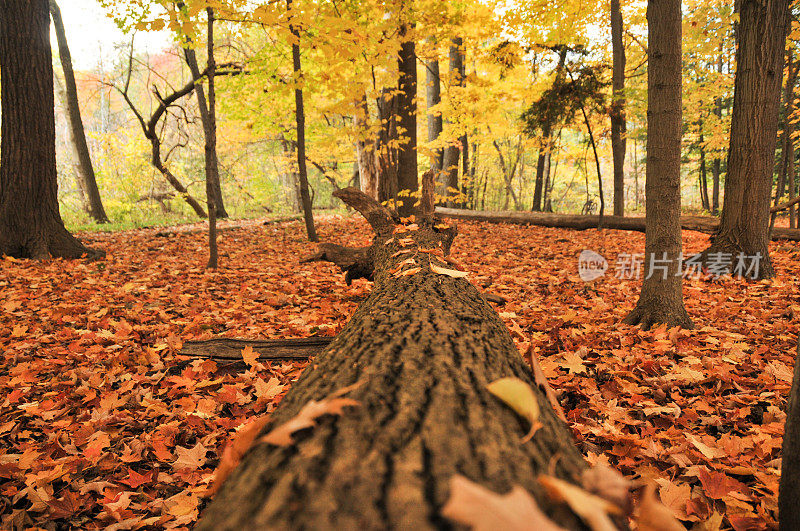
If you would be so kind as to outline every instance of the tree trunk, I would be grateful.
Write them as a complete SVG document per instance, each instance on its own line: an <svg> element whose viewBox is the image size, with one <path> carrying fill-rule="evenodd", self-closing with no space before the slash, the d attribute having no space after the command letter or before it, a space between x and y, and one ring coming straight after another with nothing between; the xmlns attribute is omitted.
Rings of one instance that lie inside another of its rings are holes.
<svg viewBox="0 0 800 531"><path fill-rule="evenodd" d="M84 246L67 231L60 216L57 195L53 72L49 33L50 14L47 0L4 0L0 5L0 92L2 123L0 131L1 144L0 151L0 253L15 257L42 259L51 257L78 258L85 254L94 258L103 254Z"/></svg>
<svg viewBox="0 0 800 531"><path fill-rule="evenodd" d="M683 304L681 266L679 262L682 252L680 219L681 209L680 186L680 170L682 111L681 76L681 0L649 0L647 7L648 35L648 80L646 194L645 278L637 306L623 321L628 324L640 324L645 330L656 324L689 328L693 326Z"/></svg>
<svg viewBox="0 0 800 531"><path fill-rule="evenodd" d="M290 23L290 31L293 38L292 47L293 69L295 76L295 108L297 140L297 151L298 173L300 188L300 193L308 239L313 242L318 242L314 221L307 175L305 149L305 120L302 83L302 74L299 41L300 37L298 28ZM291 18L291 6L292 0L287 0L287 10Z"/></svg>
<svg viewBox="0 0 800 531"><path fill-rule="evenodd" d="M758 262L758 278L769 278L775 275L769 255L769 209L778 123L781 84L788 15L788 0L741 0L739 22L737 31L736 72L734 84L734 99L724 200L719 231L710 247L701 254L706 259L712 253L743 254L748 262Z"/></svg>
<svg viewBox="0 0 800 531"><path fill-rule="evenodd" d="M412 212L415 198L404 194L415 194L418 189L417 132L417 106L416 102L417 88L417 75L415 45L413 38L406 37L413 26L404 21L400 26L399 35L402 42L398 60L399 80L398 109L398 123L402 130L401 137L407 139L400 143L398 151L398 171L397 178L398 194L404 195L398 197L398 211L401 216L409 216Z"/></svg>
<svg viewBox="0 0 800 531"><path fill-rule="evenodd" d="M793 166L789 174L789 181L788 185L789 189L789 197L790 201L796 198L796 175ZM797 210L794 204L789 209L789 227L793 229L796 228L796 214Z"/></svg>
<svg viewBox="0 0 800 531"><path fill-rule="evenodd" d="M214 12L210 6L207 10L207 58L209 72L208 83L208 108L207 119L204 124L205 136L206 195L209 220L209 257L207 268L214 269L218 268L218 252L216 219L218 213L227 218L222 202L217 156L215 75L216 65L214 57ZM199 86L198 95L203 91Z"/></svg>
<svg viewBox="0 0 800 531"><path fill-rule="evenodd" d="M393 274L408 256L392 233L395 226L387 210L351 188L334 193L368 218L376 234L371 250L374 261L374 289L333 342L301 376L273 414L264 432L291 419L309 400L319 400L342 388L354 386L346 396L360 402L337 416L322 417L314 428L295 435L296 444L285 448L257 442L223 486L198 523L198 530L285 529L439 529L452 527L439 513L448 497L450 478L459 473L497 492L507 492L514 484L529 490L543 510L559 525L571 530L584 527L564 505L549 501L535 478L545 472L575 483L586 465L574 445L572 436L537 386L499 316L468 280L434 273L429 267L431 254L418 253L420 271L407 277ZM519 442L530 427L485 389L488 383L503 377L518 377L532 386L541 411L542 426L528 443ZM446 254L455 233L454 229L434 229L435 220L422 213L419 230L406 232L413 240L412 248L440 248ZM428 178L433 189L433 172Z"/></svg>
<svg viewBox="0 0 800 531"><path fill-rule="evenodd" d="M800 465L800 344L799 342L794 369L793 378L788 400L781 456L781 472L779 492L779 519L780 531L794 531L800 528Z"/></svg>
<svg viewBox="0 0 800 531"><path fill-rule="evenodd" d="M382 202L391 200L396 202L398 190L399 158L398 145L400 141L398 128L399 120L399 95L393 93L394 91L388 88L383 88L381 96L377 99L378 119L381 125L375 151L378 155L377 188L378 201Z"/></svg>
<svg viewBox="0 0 800 531"><path fill-rule="evenodd" d="M787 50L787 66L788 74L785 86L783 100L783 129L781 137L781 153L778 177L774 201L774 206L778 206L782 197L786 191L787 177L789 173L794 171L793 165L794 159L794 144L791 137L793 130L792 124L790 119L793 111L794 95L794 87L796 79L797 70L794 65L793 56L793 51L791 48ZM770 219L770 230L772 230L776 217L776 213L772 212Z"/></svg>
<svg viewBox="0 0 800 531"><path fill-rule="evenodd" d="M428 111L427 118L428 142L433 142L438 140L443 130L443 124L441 112L432 113L430 109L441 102L441 85L439 63L438 59L433 59L426 64L426 104ZM433 156L431 162L431 168L438 173L442 171L443 157L443 150L440 148L433 150Z"/></svg>
<svg viewBox="0 0 800 531"><path fill-rule="evenodd" d="M719 198L720 186L721 164L721 160L719 157L715 157L713 163L712 171L713 175L713 185L711 203L711 213L716 216L719 212ZM723 43L720 43L717 68L717 72L721 74L723 71ZM721 121L723 104L722 98L716 98L715 113Z"/></svg>
<svg viewBox="0 0 800 531"><path fill-rule="evenodd" d="M699 174L699 188L701 200L701 208L709 212L710 208L707 183L706 157L703 145L704 141L704 136L701 131L699 138L700 163ZM700 127L702 131L702 121Z"/></svg>
<svg viewBox="0 0 800 531"><path fill-rule="evenodd" d="M370 115L366 95L364 95L360 106L354 114L354 126L358 136L356 140L356 151L360 190L373 198L378 200L378 188L380 160L380 147L379 140L371 137L369 128Z"/></svg>
<svg viewBox="0 0 800 531"><path fill-rule="evenodd" d="M463 136L459 138L458 145L448 145L444 151L443 163L445 194L448 198L447 205L454 207L455 203L452 199L453 194L457 194L459 190L459 166L461 162L461 151L466 148L462 142L464 140ZM463 45L463 38L456 37L451 40L451 45L449 49L449 71L450 87L461 87L465 86L465 65Z"/></svg>
<svg viewBox="0 0 800 531"><path fill-rule="evenodd" d="M610 111L611 125L611 136L614 176L614 183L613 214L617 216L624 216L624 165L626 146L626 128L624 82L626 58L622 37L623 29L623 23L619 0L611 0L610 6L612 42L612 82L613 98Z"/></svg>
<svg viewBox="0 0 800 531"><path fill-rule="evenodd" d="M83 184L82 188L88 200L89 212L92 218L99 223L108 223L109 221L104 209L95 176L82 122L71 56L66 37L59 7L54 0L49 0L49 7L53 22L58 45L59 55L64 75L64 82L65 100L73 147L78 162L79 178Z"/></svg>
<svg viewBox="0 0 800 531"><path fill-rule="evenodd" d="M223 218L229 217L224 206L221 188L216 147L216 129L215 110L212 106L211 95L206 99L205 90L200 82L203 76L200 72L194 48L185 47L184 52L185 60L196 83L195 91L205 139L205 168L207 192L211 193L216 212L216 217ZM214 82L212 67L215 63L213 55L208 55L208 76L209 93ZM209 46L213 47L213 40Z"/></svg>
<svg viewBox="0 0 800 531"><path fill-rule="evenodd" d="M550 140L551 132L549 124L543 124L542 139L543 145L539 148L538 153L534 189L534 193L532 211L537 212L542 210L542 201L544 185L545 181L549 180L545 173L547 155L550 148Z"/></svg>

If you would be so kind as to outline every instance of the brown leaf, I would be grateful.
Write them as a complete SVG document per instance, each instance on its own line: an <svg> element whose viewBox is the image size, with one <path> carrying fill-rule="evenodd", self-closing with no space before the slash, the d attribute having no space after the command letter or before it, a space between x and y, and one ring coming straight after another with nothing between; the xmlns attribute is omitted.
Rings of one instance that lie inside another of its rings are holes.
<svg viewBox="0 0 800 531"><path fill-rule="evenodd" d="M212 496L219 490L221 486L240 462L245 453L249 450L256 438L267 424L269 420L269 415L265 415L250 422L239 429L234 435L226 446L219 463L214 474L214 478L207 491L207 496Z"/></svg>
<svg viewBox="0 0 800 531"><path fill-rule="evenodd" d="M619 473L619 472L605 465L598 465L584 471L581 478L583 486L587 491L600 497L614 504L619 507L628 515L632 508L632 501L631 489L634 484Z"/></svg>
<svg viewBox="0 0 800 531"><path fill-rule="evenodd" d="M538 480L545 488L550 498L556 501L562 501L567 503L575 514L579 516L593 531L617 531L617 527L610 518L608 514L621 514L622 512L619 507L574 485L554 477L545 475L539 475Z"/></svg>
<svg viewBox="0 0 800 531"><path fill-rule="evenodd" d="M455 522L468 526L475 531L532 531L563 531L563 528L551 521L541 510L532 496L523 488L516 486L507 494L500 495L460 475L454 475L450 480L450 497L440 512L443 516Z"/></svg>
<svg viewBox="0 0 800 531"><path fill-rule="evenodd" d="M657 498L655 494L655 487L651 484L646 486L639 504L639 511L637 522L639 531L685 531L686 528L675 518L671 510L661 503Z"/></svg>

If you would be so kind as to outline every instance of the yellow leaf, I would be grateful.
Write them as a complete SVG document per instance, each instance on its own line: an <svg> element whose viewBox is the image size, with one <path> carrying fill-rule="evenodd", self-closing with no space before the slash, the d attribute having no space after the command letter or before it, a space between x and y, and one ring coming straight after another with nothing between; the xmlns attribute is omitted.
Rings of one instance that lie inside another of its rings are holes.
<svg viewBox="0 0 800 531"><path fill-rule="evenodd" d="M243 359L248 366L252 369L259 365L258 360L258 354L253 350L252 346L247 345L242 351L242 355Z"/></svg>
<svg viewBox="0 0 800 531"><path fill-rule="evenodd" d="M528 441L542 425L539 421L540 409L536 396L530 386L523 381L515 377L507 377L496 380L488 385L487 389L524 418L530 421L531 427L527 435L523 437L522 442Z"/></svg>

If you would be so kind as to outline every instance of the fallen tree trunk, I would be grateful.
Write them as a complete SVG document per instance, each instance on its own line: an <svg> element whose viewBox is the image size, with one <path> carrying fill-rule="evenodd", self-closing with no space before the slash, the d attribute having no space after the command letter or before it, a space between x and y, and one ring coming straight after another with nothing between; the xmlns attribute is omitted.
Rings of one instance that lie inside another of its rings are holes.
<svg viewBox="0 0 800 531"><path fill-rule="evenodd" d="M258 354L258 360L293 359L306 359L319 354L333 341L333 337L309 337L307 338L271 339L263 340L249 340L230 338L219 338L202 341L186 341L178 354L206 358L242 361L242 350L249 347Z"/></svg>
<svg viewBox="0 0 800 531"><path fill-rule="evenodd" d="M503 211L489 212L436 207L436 213L442 216L450 218L495 223L507 223L584 230L598 228L599 216L592 216L530 212ZM645 232L645 217L638 217L603 216L602 228L607 229L627 230ZM681 216L681 225L683 230L690 230L713 235L719 225L719 219L706 216ZM792 229L781 227L775 227L772 231L772 240L785 240L800 241L800 229Z"/></svg>
<svg viewBox="0 0 800 531"><path fill-rule="evenodd" d="M366 217L377 235L366 255L372 258L374 289L337 337L292 387L264 428L264 433L291 420L310 400L320 400L345 387L360 384L346 395L361 405L346 409L341 416L322 416L315 427L294 433L295 444L283 448L263 441L252 447L206 510L197 528L202 530L281 529L424 529L452 527L439 513L448 498L451 477L459 473L501 494L518 485L528 490L553 521L568 529L583 529L583 525L565 505L549 501L536 477L544 472L576 484L586 465L567 426L559 419L542 391L533 383L530 369L518 352L503 322L474 286L465 279L434 272L431 267L448 267L435 256L447 253L456 231L432 220L432 171L423 178L423 219L418 220L418 229L395 234L395 222L384 208L357 189L344 189L333 193ZM529 442L520 442L531 426L486 390L489 383L504 377L518 377L532 386L539 406L541 427Z"/></svg>

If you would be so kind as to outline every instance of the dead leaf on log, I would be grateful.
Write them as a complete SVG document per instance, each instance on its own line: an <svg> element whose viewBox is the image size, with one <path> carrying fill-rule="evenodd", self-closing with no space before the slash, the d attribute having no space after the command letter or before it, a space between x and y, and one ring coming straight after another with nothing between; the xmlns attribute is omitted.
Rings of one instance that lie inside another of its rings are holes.
<svg viewBox="0 0 800 531"><path fill-rule="evenodd" d="M534 355L532 343L526 351L525 357L529 362L532 368L535 382L545 393L551 405L559 417L565 422L567 422L566 416L555 392L550 385L542 369L537 357Z"/></svg>
<svg viewBox="0 0 800 531"><path fill-rule="evenodd" d="M594 531L617 531L618 529L609 516L609 514L622 514L621 509L616 505L584 490L581 488L551 476L541 475L537 479L545 488L550 498L556 501L563 501Z"/></svg>
<svg viewBox="0 0 800 531"><path fill-rule="evenodd" d="M507 531L525 531L534 529L538 531L563 531L563 528L551 521L541 510L532 496L523 488L516 486L507 494L500 495L460 475L454 475L450 481L450 497L440 512L443 516L455 522L468 526L475 531L494 531L500 529Z"/></svg>
<svg viewBox="0 0 800 531"><path fill-rule="evenodd" d="M319 417L327 414L342 415L344 407L350 406L354 407L360 405L358 401L347 398L341 398L342 395L353 390L359 386L361 382L341 389L320 401L312 400L305 404L296 416L272 430L268 434L261 438L259 442L264 442L278 446L291 446L295 442L292 437L293 432L316 426L315 420Z"/></svg>
<svg viewBox="0 0 800 531"><path fill-rule="evenodd" d="M589 492L598 496L614 504L622 509L626 514L630 514L633 502L631 493L631 489L636 485L617 471L607 466L600 464L584 471L581 478L583 487Z"/></svg>
<svg viewBox="0 0 800 531"><path fill-rule="evenodd" d="M455 278L463 278L468 276L468 272L464 271L460 271L444 268L431 263L430 266L431 270L435 273L449 276Z"/></svg>
<svg viewBox="0 0 800 531"><path fill-rule="evenodd" d="M265 415L252 421L240 428L226 446L224 450L212 482L207 491L207 496L213 496L219 489L230 474L238 465L245 453L249 450L256 438L269 421L270 415Z"/></svg>
<svg viewBox="0 0 800 531"><path fill-rule="evenodd" d="M537 430L543 426L538 420L540 412L539 405L535 395L533 391L529 385L520 379L513 377L508 377L496 380L488 385L487 389L524 418L530 421L531 425L530 431L523 438L521 442L526 442L531 439Z"/></svg>

